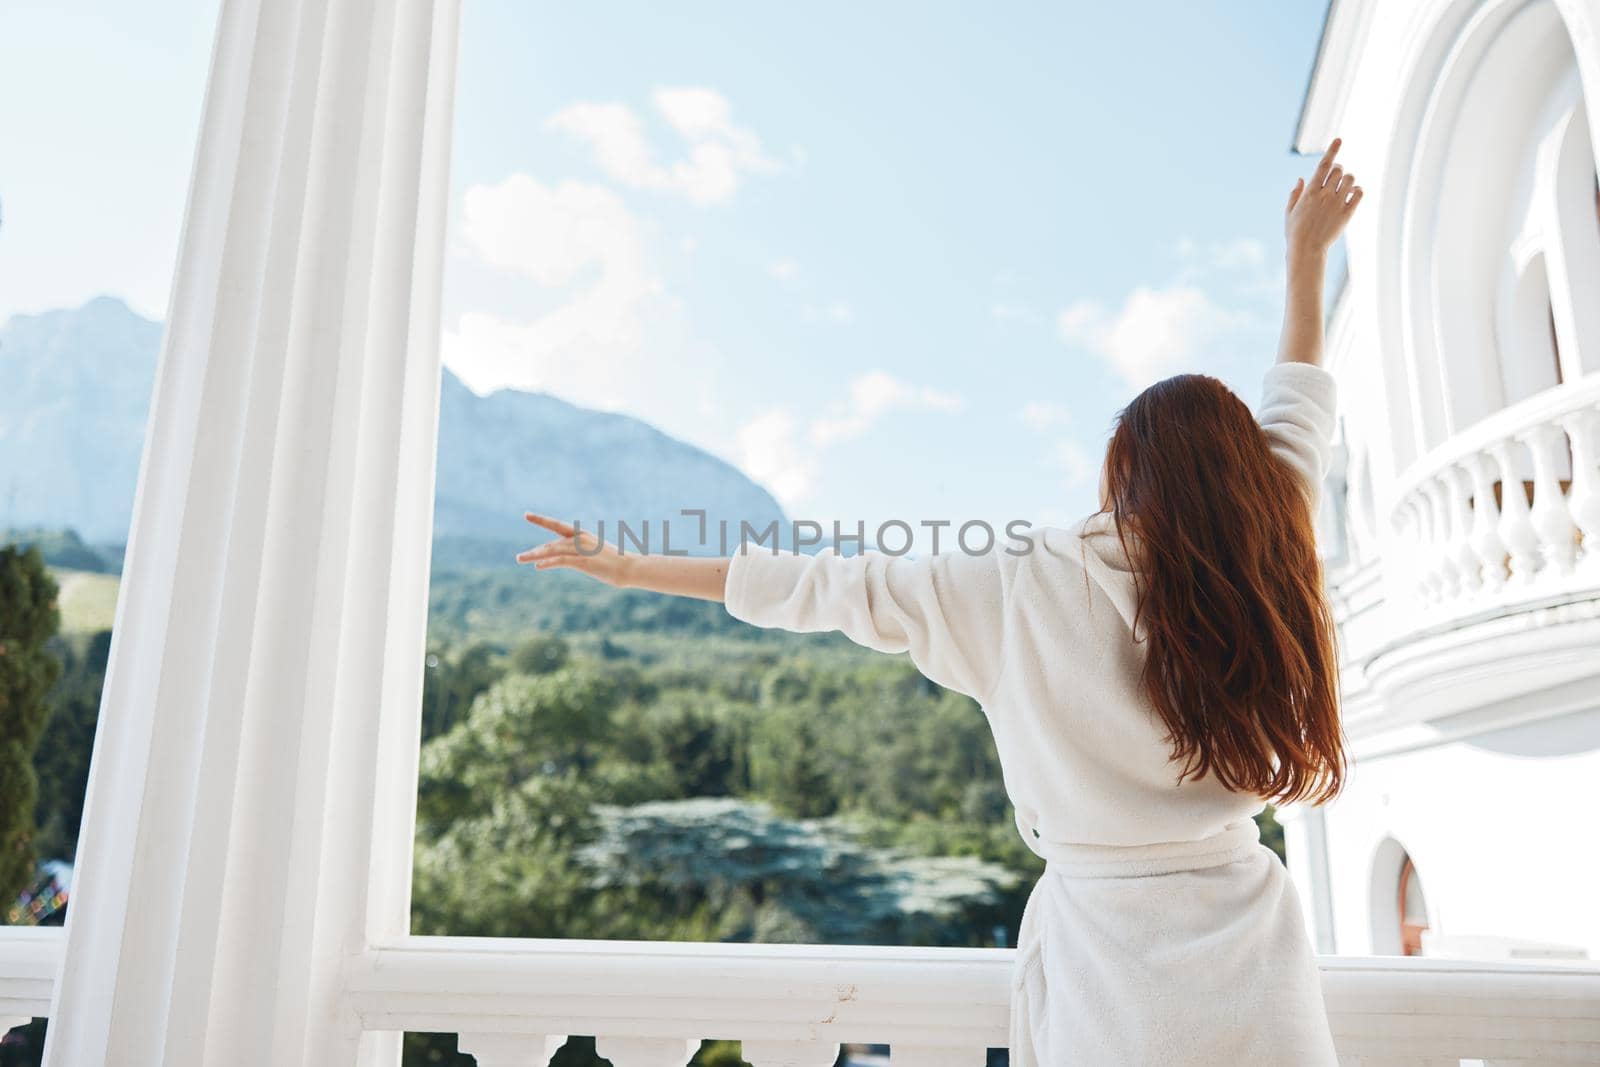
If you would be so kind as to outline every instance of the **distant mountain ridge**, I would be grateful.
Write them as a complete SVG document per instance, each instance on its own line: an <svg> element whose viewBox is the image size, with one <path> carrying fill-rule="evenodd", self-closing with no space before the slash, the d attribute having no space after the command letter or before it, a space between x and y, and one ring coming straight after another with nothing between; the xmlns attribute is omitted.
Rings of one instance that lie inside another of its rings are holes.
<svg viewBox="0 0 1600 1067"><path fill-rule="evenodd" d="M705 509L712 524L746 520L760 527L787 520L773 496L730 464L628 415L592 411L545 394L505 390L479 398L446 369L442 382L435 520L436 557L445 562L506 560L505 548L534 540L520 514L528 507L591 521L650 523L651 538L658 538L662 518L672 518L674 548L696 523L679 517L681 508ZM119 544L126 539L162 325L144 318L113 297L98 297L79 308L15 316L0 327L0 528L71 528L92 544Z"/></svg>

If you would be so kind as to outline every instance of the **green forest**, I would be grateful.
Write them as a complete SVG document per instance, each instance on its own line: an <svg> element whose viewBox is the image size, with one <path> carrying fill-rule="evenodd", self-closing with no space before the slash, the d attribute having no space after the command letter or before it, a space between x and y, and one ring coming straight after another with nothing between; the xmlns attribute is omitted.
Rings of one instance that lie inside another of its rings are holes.
<svg viewBox="0 0 1600 1067"><path fill-rule="evenodd" d="M988 728L976 703L922 679L905 657L874 654L833 635L800 636L758 630L735 621L718 605L608 589L569 573L440 564L432 575L430 627L425 655L412 928L417 934L985 946L1013 944L1026 895L1043 866L1017 835ZM72 859L110 635L88 614L66 610L66 624L45 646L60 663L33 763L38 782L33 842L37 859ZM407 1064L466 1063L448 1035L412 1035L407 1042ZM701 1067L738 1065L737 1044L707 1042L696 1061ZM566 1067L601 1063L589 1042L575 1038L554 1062ZM0 1065L29 1062L0 1049ZM76 572L58 567L54 575L66 586Z"/></svg>

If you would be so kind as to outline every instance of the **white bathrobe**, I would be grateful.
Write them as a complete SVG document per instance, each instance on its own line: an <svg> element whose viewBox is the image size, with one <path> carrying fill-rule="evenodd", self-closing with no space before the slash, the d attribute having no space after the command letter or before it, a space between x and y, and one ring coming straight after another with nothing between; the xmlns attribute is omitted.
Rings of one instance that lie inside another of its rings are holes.
<svg viewBox="0 0 1600 1067"><path fill-rule="evenodd" d="M732 616L756 625L804 632L836 630L868 648L909 655L928 678L978 700L992 728L1005 784L1024 842L1048 863L1023 912L1014 972L1010 1038L1012 1067L1188 1065L1333 1067L1336 1062L1316 969L1295 893L1279 860L1260 843L1252 817L1264 806L1258 798L1224 790L1211 777L1179 783L1163 728L1138 688L1143 651L1130 638L1136 596L1126 557L1108 520L1098 516L1069 529L1035 530L1035 549L1023 555L946 553L923 557L767 554L758 548L732 558L725 601ZM1280 364L1268 371L1259 419L1277 455L1301 474L1315 500L1328 461L1334 416L1334 379L1310 365Z"/></svg>

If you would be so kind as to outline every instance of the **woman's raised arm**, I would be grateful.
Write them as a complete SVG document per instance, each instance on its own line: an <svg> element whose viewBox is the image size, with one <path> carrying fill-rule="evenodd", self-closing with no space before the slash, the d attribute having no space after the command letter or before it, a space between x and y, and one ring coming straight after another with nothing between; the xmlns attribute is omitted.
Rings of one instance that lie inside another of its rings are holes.
<svg viewBox="0 0 1600 1067"><path fill-rule="evenodd" d="M1301 178L1290 195L1285 218L1287 283L1284 321L1278 362L1298 362L1321 366L1324 328L1323 289L1328 250L1339 237L1363 196L1363 191L1335 160L1342 141L1335 139L1322 157L1309 183Z"/></svg>

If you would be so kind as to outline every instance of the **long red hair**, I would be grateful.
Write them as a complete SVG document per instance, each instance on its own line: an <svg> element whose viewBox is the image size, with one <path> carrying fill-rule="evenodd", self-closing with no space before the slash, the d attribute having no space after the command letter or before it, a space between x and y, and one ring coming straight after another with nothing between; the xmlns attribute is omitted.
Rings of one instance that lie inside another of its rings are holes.
<svg viewBox="0 0 1600 1067"><path fill-rule="evenodd" d="M1309 496L1297 473L1272 453L1265 434L1245 404L1218 379L1186 373L1144 389L1119 415L1106 455L1104 511L1109 512L1133 564L1139 596L1134 636L1146 645L1142 690L1167 729L1181 781L1212 775L1224 787L1277 801L1327 801L1340 790L1345 773L1333 621L1324 595Z"/></svg>

